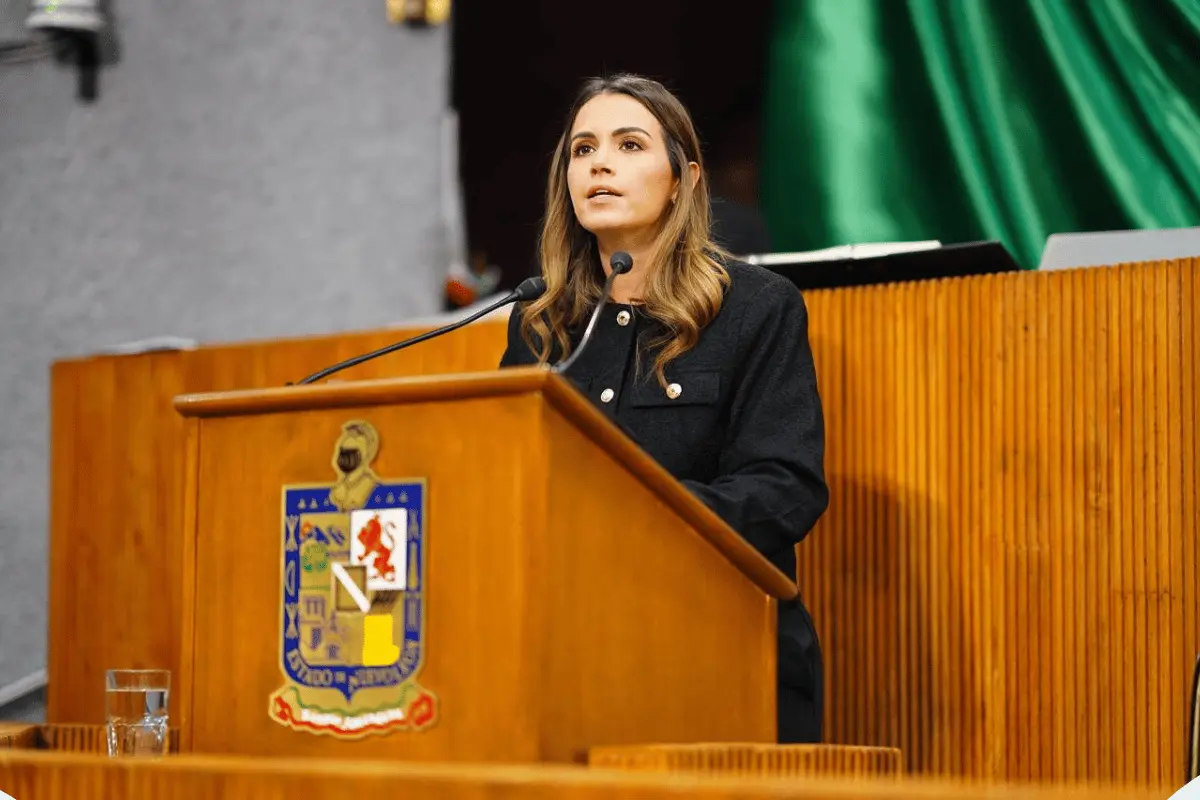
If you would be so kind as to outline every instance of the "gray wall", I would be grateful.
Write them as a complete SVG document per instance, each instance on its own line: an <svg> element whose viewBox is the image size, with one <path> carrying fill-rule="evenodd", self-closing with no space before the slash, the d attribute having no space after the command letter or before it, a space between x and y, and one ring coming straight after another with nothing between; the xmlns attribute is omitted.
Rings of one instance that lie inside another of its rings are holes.
<svg viewBox="0 0 1200 800"><path fill-rule="evenodd" d="M74 74L50 62L0 67L0 688L45 664L48 490L48 368L53 359L92 352L105 345L164 334L221 341L379 326L439 311L447 248L440 208L441 119L449 98L449 29L418 31L386 24L383 0L254 2L242 0L117 0L123 61L103 74L100 100L90 108L74 101ZM0 0L0 41L25 38L26 3Z"/></svg>

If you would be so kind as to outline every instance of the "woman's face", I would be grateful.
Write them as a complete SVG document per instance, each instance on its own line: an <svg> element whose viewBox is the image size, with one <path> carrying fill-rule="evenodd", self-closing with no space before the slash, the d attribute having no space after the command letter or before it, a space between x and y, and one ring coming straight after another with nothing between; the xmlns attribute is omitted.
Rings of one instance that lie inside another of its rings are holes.
<svg viewBox="0 0 1200 800"><path fill-rule="evenodd" d="M661 219L677 190L678 182L672 172L660 124L650 111L634 98L619 94L603 94L590 99L579 111L572 126L569 145L568 188L576 216L583 227L603 241L649 240L656 234Z"/></svg>

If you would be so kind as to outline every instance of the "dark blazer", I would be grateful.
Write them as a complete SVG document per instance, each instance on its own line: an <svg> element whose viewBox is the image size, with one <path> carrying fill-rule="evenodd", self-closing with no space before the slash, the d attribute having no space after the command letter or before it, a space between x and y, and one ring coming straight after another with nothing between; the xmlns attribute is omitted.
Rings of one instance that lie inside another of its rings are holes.
<svg viewBox="0 0 1200 800"><path fill-rule="evenodd" d="M696 347L667 365L665 391L653 374L653 353L635 354L637 341L646 343L665 332L663 326L634 306L610 303L602 313L588 346L567 373L581 391L670 472L789 577L796 577L795 545L806 536L828 505L828 493L823 470L824 424L807 330L807 310L794 284L763 268L735 261L725 265L731 278L719 315L704 330ZM800 601L780 604L780 738L784 741L810 741L819 739L822 685L820 648L811 621ZM535 364L537 358L520 337L518 310L509 321L508 342L500 367ZM788 707L787 695L809 707ZM582 327L571 335L573 347L581 339Z"/></svg>

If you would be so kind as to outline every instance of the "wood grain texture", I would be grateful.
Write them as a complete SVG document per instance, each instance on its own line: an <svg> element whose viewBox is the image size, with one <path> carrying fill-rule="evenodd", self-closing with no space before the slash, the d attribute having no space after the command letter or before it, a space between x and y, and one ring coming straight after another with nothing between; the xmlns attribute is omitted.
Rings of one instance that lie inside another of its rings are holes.
<svg viewBox="0 0 1200 800"><path fill-rule="evenodd" d="M0 748L27 750L45 750L75 753L107 754L107 727L103 725L71 724L17 724L0 722ZM179 753L179 729L173 726L168 733L168 753Z"/></svg>
<svg viewBox="0 0 1200 800"><path fill-rule="evenodd" d="M184 597L179 546L184 514L181 478L186 437L184 420L172 406L172 399L180 393L282 386L331 363L425 331L420 328L217 345L190 350L122 356L103 356L57 361L51 369L51 438L50 563L47 721L97 724L104 721L104 670L112 668L167 668L178 680L183 668L178 623ZM338 380L493 369L503 352L505 324L488 320L413 348L353 368L333 377Z"/></svg>
<svg viewBox="0 0 1200 800"><path fill-rule="evenodd" d="M298 338L238 343L200 348L184 353L186 384L184 391L189 393L282 387L326 366L424 332L425 328L413 327ZM486 319L452 333L350 368L327 378L325 383L361 381L402 375L409 376L484 371L494 370L504 350L507 330L506 317Z"/></svg>
<svg viewBox="0 0 1200 800"><path fill-rule="evenodd" d="M1029 273L808 293L810 330L827 421L827 466L833 493L831 509L799 550L801 590L818 623L826 658L828 738L843 743L901 747L912 770L994 778L1154 780L1182 775L1185 676L1200 645L1197 468L1200 267L1184 261L1047 273ZM173 626L119 598L174 590L161 571L124 569L119 579L103 565L133 537L125 520L110 509L136 499L149 519L183 514L171 501L184 435L169 401L176 393L278 387L330 363L419 331L380 332L217 346L181 353L61 362L54 368L52 426L50 720L102 722L104 667L174 663ZM504 324L487 322L339 374L342 380L491 370L504 347ZM131 443L148 441L160 449L152 476L121 466ZM149 376L146 413L131 413L116 401L118 388ZM164 564L172 538L142 538L140 558Z"/></svg>
<svg viewBox="0 0 1200 800"><path fill-rule="evenodd" d="M0 722L0 749L31 749L37 746L39 735L39 725L34 723Z"/></svg>
<svg viewBox="0 0 1200 800"><path fill-rule="evenodd" d="M803 799L808 800L1029 800L1163 800L1164 789L1102 786L991 785L951 781L810 778L772 779L736 776L636 773L563 766L496 766L281 758L271 759L181 755L150 762L137 759L110 759L88 755L0 750L0 788L14 797L42 800L99 800L106 797L129 800L253 798L257 800L332 800L349 797L414 797L447 800L661 800L683 797L705 800Z"/></svg>
<svg viewBox="0 0 1200 800"><path fill-rule="evenodd" d="M1182 779L1187 677L1200 643L1197 615L1197 437L1200 263L1187 260L1074 271L1013 274L809 293L811 332L827 424L831 509L799 549L799 586L817 622L826 655L828 741L900 747L912 772L1037 781L1107 780L1162 785Z"/></svg>
<svg viewBox="0 0 1200 800"><path fill-rule="evenodd" d="M182 418L162 400L183 389L178 354L151 354L130 361L111 358L56 363L52 369L50 563L47 717L51 721L103 722L104 718L104 672L112 668L167 668L177 675L179 664L180 567Z"/></svg>
<svg viewBox="0 0 1200 800"><path fill-rule="evenodd" d="M185 417L200 418L324 409L346 409L390 403L435 403L541 392L582 434L604 449L604 457L615 459L653 490L678 515L696 527L705 538L768 594L785 601L796 596L795 580L784 575L634 443L563 378L539 367L414 378L380 379L325 385L180 395L172 403ZM519 427L509 432L515 439L524 434Z"/></svg>
<svg viewBox="0 0 1200 800"><path fill-rule="evenodd" d="M187 532L196 530L199 523L198 494L195 489L199 484L200 454L200 421L189 417L185 422L182 482L183 507L180 519L179 572L180 616L175 622L184 633L179 638L179 668L173 678L175 687L168 711L172 723L179 727L182 752L192 752L192 739L191 710L193 706L193 688L195 683L196 639L187 626L189 621L195 620L197 612L198 571L197 564L198 549L193 541L188 538Z"/></svg>
<svg viewBox="0 0 1200 800"><path fill-rule="evenodd" d="M639 772L660 772L753 777L794 778L835 777L842 779L903 777L902 755L898 749L841 745L801 745L717 744L705 743L692 745L652 745L594 748L589 752L588 765L595 768Z"/></svg>
<svg viewBox="0 0 1200 800"><path fill-rule="evenodd" d="M688 524L638 473L650 464L644 453L618 460L583 432L571 415L585 408L596 426L610 426L590 405L564 406L553 397L574 391L543 370L474 377L391 381L383 384L346 384L310 390L314 409L279 406L276 391L233 403L219 396L180 403L197 420L195 484L185 507L195 509L195 526L185 534L184 551L196 574L192 616L182 619L183 635L194 637L192 667L176 703L188 746L197 752L323 757L530 762L581 760L590 745L658 740L774 740L774 604L767 594L726 558L719 545L753 552L728 528L719 543ZM295 734L268 719L266 698L284 682L279 667L281 528L279 497L284 485L331 482L330 453L348 417L368 419L382 438L374 469L383 480L421 479L427 483L427 651L419 682L440 698L439 722L429 730L347 742ZM457 381L464 391L444 391Z"/></svg>
<svg viewBox="0 0 1200 800"><path fill-rule="evenodd" d="M776 741L776 601L729 559L723 540L715 540L691 525L652 485L638 480L634 466L638 457L615 458L598 443L585 437L561 407L547 403L543 408L543 445L549 454L532 500L545 503L541 560L535 567L542 583L540 646L542 651L541 754L546 761L581 760L592 746L651 742Z"/></svg>

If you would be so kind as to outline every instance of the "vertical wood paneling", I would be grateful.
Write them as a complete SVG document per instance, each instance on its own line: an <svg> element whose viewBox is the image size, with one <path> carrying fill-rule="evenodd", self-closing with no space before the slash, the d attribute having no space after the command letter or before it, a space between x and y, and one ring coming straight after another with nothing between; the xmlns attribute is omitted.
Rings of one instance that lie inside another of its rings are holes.
<svg viewBox="0 0 1200 800"><path fill-rule="evenodd" d="M1064 473L1068 471L1067 444L1076 437L1075 428L1064 411L1064 397L1070 397L1070 389L1064 390L1064 385L1071 375L1064 357L1064 347L1069 346L1074 307L1071 299L1079 290L1078 282L1067 280L1064 284L1065 294L1063 307L1058 315L1036 314L1039 330L1039 346L1044 349L1043 357L1038 358L1038 382L1043 391L1040 401L1046 413L1040 416L1041 425L1040 438L1047 448L1039 506L1043 510L1047 552L1051 554L1049 567L1052 590L1049 600L1048 653L1043 665L1043 684L1053 706L1054 715L1069 720L1074 714L1074 698L1067 693L1064 679L1070 646L1067 640L1070 618L1064 602L1065 583L1073 573L1075 544L1064 536L1063 516L1069 505L1065 502L1056 502L1055 498L1070 499L1077 506L1082 499L1076 480L1064 480ZM1072 772L1065 762L1065 727L1060 725L1050 728L1051 739L1047 744L1048 756L1042 770L1058 771L1064 775ZM1055 542L1062 542L1060 557L1052 557ZM1064 669L1054 670L1053 664L1063 665Z"/></svg>
<svg viewBox="0 0 1200 800"><path fill-rule="evenodd" d="M986 548L982 571L989 586L990 607L983 621L984 629L992 632L986 644L990 657L989 688L993 722L987 733L990 752L989 769L991 774L1007 774L1009 768L1008 733L1010 729L1007 677L1007 662L1002 656L1006 650L1005 643L1014 611L1008 586L1007 550L1001 537L1005 527L1005 517L1011 515L1012 498L1006 495L1006 484L1001 475L1001 455L993 451L997 439L1003 444L1009 434L1005 431L1011 424L1011 410L1005 401L1008 382L997 379L1005 353L1002 349L1005 325L999 310L1005 306L1005 300L1001 295L1005 287L997 276L991 282L983 328L986 348L982 352L986 378L982 387L983 405L988 417L987 427L981 433L979 446L984 459L982 479L988 488L984 507L991 510L984 521L983 536Z"/></svg>
<svg viewBox="0 0 1200 800"><path fill-rule="evenodd" d="M823 349L829 356L816 366L822 402L826 407L832 404L840 406L850 401L852 395L844 385L844 351L834 349L833 343L842 341L845 335L842 329L847 313L845 307L839 307L838 312L817 317L809 315L809 338L815 349ZM844 618L841 609L833 605L833 597L843 597L848 593L835 590L851 582L852 577L839 569L829 556L840 551L831 550L830 544L814 539L811 547L807 546L797 553L798 560L821 561L826 569L838 569L836 578L801 590L808 609L822 609L828 619ZM838 474L843 458L845 438L838 427L842 420L826 416L826 474ZM850 701L840 676L826 671L824 675L826 704ZM842 646L848 632L844 629L831 630L818 626L817 635L826 657ZM868 711L876 705L868 703L864 708L855 708L853 712L867 730L876 733L875 719ZM848 523L848 518L832 521L829 529L831 538L837 540L841 535L841 528ZM848 488L830 481L830 495L843 495ZM848 294L830 298L835 305L849 299ZM840 501L850 508L863 505L847 498ZM838 649L838 659L846 662L848 654Z"/></svg>
<svg viewBox="0 0 1200 800"><path fill-rule="evenodd" d="M978 733L986 723L986 709L982 701L985 677L981 652L984 632L979 624L982 613L982 582L962 580L969 564L977 563L980 552L979 537L961 535L967 525L969 508L980 501L978 448L974 444L974 430L964 409L977 391L979 376L978 342L976 337L964 335L978 316L980 287L978 283L965 285L962 292L955 292L953 285L947 282L943 287L949 316L948 333L950 345L947 352L950 398L949 404L950 448L946 456L951 481L947 497L950 530L958 555L950 567L960 578L963 626L962 635L958 637L961 669L961 706L964 719L960 742L964 771L978 771L985 757L982 737ZM966 457L956 464L954 457L955 446Z"/></svg>
<svg viewBox="0 0 1200 800"><path fill-rule="evenodd" d="M1005 374L1005 426L1008 432L1000 454L1006 492L1011 510L1003 530L1006 552L1008 595L1014 598L1013 616L1018 623L1006 626L1006 647L1010 652L1024 647L1028 655L1028 671L1006 669L1006 696L1012 700L1013 712L1010 717L1010 729L1027 732L1012 742L1016 778L1028 780L1033 771L1032 745L1040 733L1033 726L1030 711L1036 693L1037 635L1038 631L1029 601L1029 573L1035 566L1030 554L1029 538L1034 527L1028 517L1029 489L1032 482L1027 475L1026 462L1033 434L1029 429L1029 417L1023 412L1026 399L1036 402L1035 390L1027 376L1029 365L1029 331L1024 296L1030 282L1005 281L1004 286L1008 312L1000 322L1009 332L1002 340L1005 345L1005 358L996 364ZM1032 624L1021 626L1020 620L1027 620Z"/></svg>
<svg viewBox="0 0 1200 800"><path fill-rule="evenodd" d="M917 771L1006 778L1177 781L1182 774L1184 694L1200 641L1198 614L1200 394L1198 390L1200 266L1190 260L1048 273L1026 273L806 293L826 425L831 509L798 552L801 590L816 619L826 660L826 729L830 742L901 747L907 766ZM178 492L183 436L169 398L179 392L280 385L330 363L413 333L393 331L216 346L191 352L65 362L54 367L52 426L50 720L98 723L102 717L101 671L109 666L156 665L176 651L174 577L138 563L179 563L170 543L183 507ZM341 380L491 369L503 349L505 326L498 320L345 371Z"/></svg>
<svg viewBox="0 0 1200 800"><path fill-rule="evenodd" d="M1065 311L1070 323L1063 329L1064 416L1071 421L1063 428L1064 446L1063 480L1066 493L1060 503L1063 528L1060 535L1064 548L1064 612L1059 633L1072 651L1057 673L1062 676L1068 707L1074 705L1074 715L1065 715L1056 732L1064 741L1068 762L1064 776L1093 774L1111 763L1106 753L1097 753L1097 744L1107 740L1097 732L1101 711L1095 699L1107 684L1101 676L1107 673L1111 660L1097 643L1098 631L1108 631L1106 598L1097 595L1097 574L1106 574L1107 512L1093 499L1106 493L1109 466L1107 431L1098 431L1097 408L1106 407L1097 396L1097 387L1106 385L1107 360L1104 333L1097 328L1097 321L1108 317L1096 309L1107 300L1095 292L1095 271L1072 271L1064 275Z"/></svg>
<svg viewBox="0 0 1200 800"><path fill-rule="evenodd" d="M1182 621L1179 629L1184 661L1193 662L1200 653L1200 643L1192 633L1199 629L1196 586L1200 583L1200 506L1200 470L1197 462L1200 449L1200 376L1195 366L1200 362L1200 306L1200 268L1180 272L1181 296L1181 364L1180 413L1175 420L1180 428L1179 448L1181 464L1181 559L1179 593L1183 600L1179 605ZM1184 698L1190 690L1187 672L1181 674ZM1185 764L1185 746L1181 746L1179 757Z"/></svg>
<svg viewBox="0 0 1200 800"><path fill-rule="evenodd" d="M1084 730L1094 731L1100 740L1091 748L1084 748L1081 762L1089 775L1111 780L1117 776L1118 751L1114 744L1123 716L1123 705L1105 705L1118 686L1121 662L1113 644L1120 641L1120 628L1111 583L1117 563L1113 520L1119 499L1113 479L1120 450L1114 441L1117 418L1114 412L1118 398L1111 390L1116 381L1115 316L1112 312L1117 284L1114 273L1084 270L1085 292L1082 322L1075 327L1076 352L1082 352L1085 358L1074 366L1084 375L1085 395L1074 403L1077 412L1082 403L1086 429L1092 438L1083 445L1092 448L1093 456L1090 460L1095 496L1091 518L1085 518L1076 507L1075 524L1092 535L1080 538L1082 568L1076 573L1085 575L1085 586L1076 605L1076 620L1088 620L1086 625L1074 624L1084 632L1085 649L1072 676L1084 675L1085 684L1094 690L1080 700L1085 707ZM1095 353L1094 368L1089 366L1086 356Z"/></svg>
<svg viewBox="0 0 1200 800"><path fill-rule="evenodd" d="M1186 681L1199 645L1197 445L1200 268L1189 260L1048 273L1024 273L806 293L815 328L824 333L814 344L828 422L832 507L799 551L801 591L813 598L830 674L827 721L830 742L901 747L908 767L917 772L1035 780L1102 779L1172 785L1182 777ZM837 389L827 393L825 364L838 363Z"/></svg>
<svg viewBox="0 0 1200 800"><path fill-rule="evenodd" d="M1146 360L1137 358L1149 345L1146 327L1146 276L1144 271L1132 272L1130 343L1128 367L1131 376L1131 420L1130 457L1131 471L1127 479L1132 493L1145 493L1142 498L1132 499L1130 504L1132 528L1142 533L1132 540L1130 582L1125 588L1127 621L1133 634L1132 648L1131 685L1135 695L1134 710L1134 728L1144 730L1148 723L1149 684L1151 679L1149 671L1148 633L1142 623L1148 617L1146 567L1147 538L1152 535L1152 519L1149 504L1137 500L1150 498L1153 488L1146 462L1153 456L1148 435L1152 429L1151 419L1152 366L1148 370ZM1149 742L1143 739L1134 743L1135 761L1129 778L1136 782L1145 781L1149 770Z"/></svg>
<svg viewBox="0 0 1200 800"><path fill-rule="evenodd" d="M912 519L911 486L917 479L917 432L911 423L919 382L905 379L916 367L910 327L914 322L906 285L888 293L878 287L873 294L878 303L886 304L889 313L891 360L896 369L889 377L889 393L898 407L892 424L901 434L896 454L899 475L904 478L896 483L896 531L898 547L899 589L901 596L911 598L911 603L901 605L901 629L907 631L922 646L900 651L905 669L900 675L900 691L908 707L904 725L907 736L912 737L921 723L928 729L931 760L937 733L937 721L930 718L924 668L930 643L923 622L922 576L912 574L921 569L922 561ZM870 447L870 441L862 441L861 446ZM910 693L902 691L905 686L911 687Z"/></svg>
<svg viewBox="0 0 1200 800"><path fill-rule="evenodd" d="M590 768L628 772L661 772L737 776L751 779L764 777L802 779L826 776L849 780L885 776L900 779L903 775L902 755L896 748L876 748L836 745L712 744L680 744L590 748L586 762Z"/></svg>

